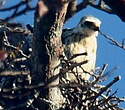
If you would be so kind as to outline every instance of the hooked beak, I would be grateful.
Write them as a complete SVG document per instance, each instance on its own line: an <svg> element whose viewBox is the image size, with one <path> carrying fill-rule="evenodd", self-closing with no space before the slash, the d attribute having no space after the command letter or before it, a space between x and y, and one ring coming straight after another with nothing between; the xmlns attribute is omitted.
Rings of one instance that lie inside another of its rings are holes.
<svg viewBox="0 0 125 110"><path fill-rule="evenodd" d="M100 31L100 28L96 26L92 28L94 31Z"/></svg>

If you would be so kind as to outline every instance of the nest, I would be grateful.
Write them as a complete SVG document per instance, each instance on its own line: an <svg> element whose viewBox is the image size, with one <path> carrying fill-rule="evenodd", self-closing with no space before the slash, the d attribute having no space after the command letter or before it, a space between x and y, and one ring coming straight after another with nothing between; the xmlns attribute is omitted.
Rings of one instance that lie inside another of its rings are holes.
<svg viewBox="0 0 125 110"><path fill-rule="evenodd" d="M19 27L13 28L5 26L0 27L0 40L1 38L0 47L1 51L0 52L0 109L3 110L23 110L21 109L29 110L41 110L41 106L44 106L44 104L53 104L50 100L46 98L42 98L41 94L41 90L44 90L45 86L42 82L35 84L32 83L32 76L31 72L32 68L31 61L31 51L32 33L27 29L23 27ZM120 108L119 105L120 103L125 101L125 99L124 98L120 98L116 96L117 91L112 91L111 88L113 84L120 80L119 76L115 77L111 82L106 85L100 84L104 81L107 80L107 76L108 76L105 71L108 65L104 65L103 67L96 70L89 81L84 80L79 77L77 77L77 82L71 82L65 79L65 74L70 70L71 70L77 66L80 66L80 64L71 64L71 62L62 58L61 59L63 67L60 71L60 83L61 84L57 85L60 89L65 101L63 105L60 109L61 110L123 110L123 108ZM76 57L78 56L73 56Z"/></svg>

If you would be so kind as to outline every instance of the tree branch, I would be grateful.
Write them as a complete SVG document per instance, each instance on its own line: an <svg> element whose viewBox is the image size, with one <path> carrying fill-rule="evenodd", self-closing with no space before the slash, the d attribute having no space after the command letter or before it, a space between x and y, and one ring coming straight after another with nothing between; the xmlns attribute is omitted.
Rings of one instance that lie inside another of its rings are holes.
<svg viewBox="0 0 125 110"><path fill-rule="evenodd" d="M35 10L36 6L33 7L29 5L29 4L32 0L21 0L20 2L14 5L7 8L0 9L0 12L6 12L7 11L13 10L13 13L12 13L13 14L9 16L4 19L4 23L5 21L8 21L14 18L26 13L27 12ZM25 6L26 7L20 10L21 7ZM20 11L19 10L20 10Z"/></svg>
<svg viewBox="0 0 125 110"><path fill-rule="evenodd" d="M37 83L39 82L43 82L46 84L50 78L59 74L59 71L60 69L56 67L60 64L59 56L62 55L62 46L61 39L62 29L66 14L68 5L68 1L62 0L54 0L52 1L46 0L44 1L40 1L38 4L37 9L35 15L34 32L32 48L33 48L32 57L33 67L32 74L33 82ZM64 103L61 94L60 89L57 87L53 87L55 88L43 89L44 93L42 93L42 96L46 98L47 97L50 99L47 99L53 101L54 105L56 105L55 109L53 110L59 109L62 105ZM58 85L59 83L59 77L50 84L48 85ZM43 107L42 110L46 110L49 108L47 107ZM53 105L50 105L50 107L53 107ZM46 90L46 95L45 93Z"/></svg>
<svg viewBox="0 0 125 110"><path fill-rule="evenodd" d="M106 39L110 41L111 44L121 48L124 50L125 50L125 46L124 42L125 40L122 41L122 43L119 43L119 42L115 40L111 37L108 35L107 35L104 33L100 31L100 34L106 38Z"/></svg>
<svg viewBox="0 0 125 110"><path fill-rule="evenodd" d="M101 7L100 5L90 2L89 1L89 5L92 7L100 10L110 14L114 14L114 12L110 9L105 7Z"/></svg>
<svg viewBox="0 0 125 110"><path fill-rule="evenodd" d="M77 9L76 13L77 13L82 10L86 8L88 6L89 2L89 0L84 0L84 1L77 5Z"/></svg>

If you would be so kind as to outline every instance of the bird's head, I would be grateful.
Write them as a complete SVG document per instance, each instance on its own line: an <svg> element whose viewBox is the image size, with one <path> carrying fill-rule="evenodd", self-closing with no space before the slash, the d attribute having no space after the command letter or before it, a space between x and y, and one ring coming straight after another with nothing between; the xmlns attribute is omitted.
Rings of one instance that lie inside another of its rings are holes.
<svg viewBox="0 0 125 110"><path fill-rule="evenodd" d="M83 32L85 34L86 32L87 35L95 33L99 34L98 33L98 32L100 29L101 22L98 18L91 16L86 16L82 18L79 23L77 27L77 30L78 28L79 32Z"/></svg>

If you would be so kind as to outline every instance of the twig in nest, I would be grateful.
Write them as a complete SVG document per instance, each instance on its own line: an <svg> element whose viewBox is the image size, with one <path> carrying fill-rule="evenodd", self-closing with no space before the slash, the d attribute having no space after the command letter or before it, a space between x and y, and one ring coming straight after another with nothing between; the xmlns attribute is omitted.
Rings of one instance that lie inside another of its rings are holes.
<svg viewBox="0 0 125 110"><path fill-rule="evenodd" d="M63 74L71 70L76 67L87 63L88 61L87 60L79 63L75 63L73 64L68 68L61 69L63 70L61 71Z"/></svg>
<svg viewBox="0 0 125 110"><path fill-rule="evenodd" d="M113 68L104 74L102 75L101 79L105 79L104 80L115 72L118 68L119 67L115 67Z"/></svg>
<svg viewBox="0 0 125 110"><path fill-rule="evenodd" d="M9 88L2 88L2 92L5 93L14 91L25 90L23 89L31 90L38 89L42 87L45 87L45 84L44 83L40 83L36 85L24 85L23 87L19 87ZM53 85L49 87L56 87L61 85L55 85L53 86ZM47 86L46 88L48 88ZM2 94L2 93L1 92L1 94Z"/></svg>
<svg viewBox="0 0 125 110"><path fill-rule="evenodd" d="M94 95L95 99L98 97L109 88L115 83L120 80L122 79L120 78L122 77L119 76L115 77L113 81L112 81L107 85L103 88L102 89L95 97Z"/></svg>
<svg viewBox="0 0 125 110"><path fill-rule="evenodd" d="M27 107L31 106L34 101L39 95L39 93L37 91L32 97L31 95L27 101L22 101L22 103L18 103L20 104L14 106L14 105L10 107L5 108L8 110L10 110L19 109L23 107L29 108ZM28 94L27 93L27 95L28 95Z"/></svg>
<svg viewBox="0 0 125 110"><path fill-rule="evenodd" d="M28 71L2 71L4 72L0 72L0 77L1 77L5 76L3 77L7 76L5 77L12 76L16 76L29 75L31 73Z"/></svg>
<svg viewBox="0 0 125 110"><path fill-rule="evenodd" d="M105 71L108 66L108 64L104 64L100 72L99 73L98 77L95 77L95 79L92 83L92 85L94 85L98 82L99 82Z"/></svg>
<svg viewBox="0 0 125 110"><path fill-rule="evenodd" d="M79 56L85 55L86 57L87 53L88 52L83 52L85 53L75 54L70 58L67 60L71 60L78 57Z"/></svg>
<svg viewBox="0 0 125 110"><path fill-rule="evenodd" d="M22 56L28 58L29 60L30 56L28 56L25 54L24 54L22 50L14 46L9 43L8 38L5 31L4 32L4 45L8 47L18 51Z"/></svg>

